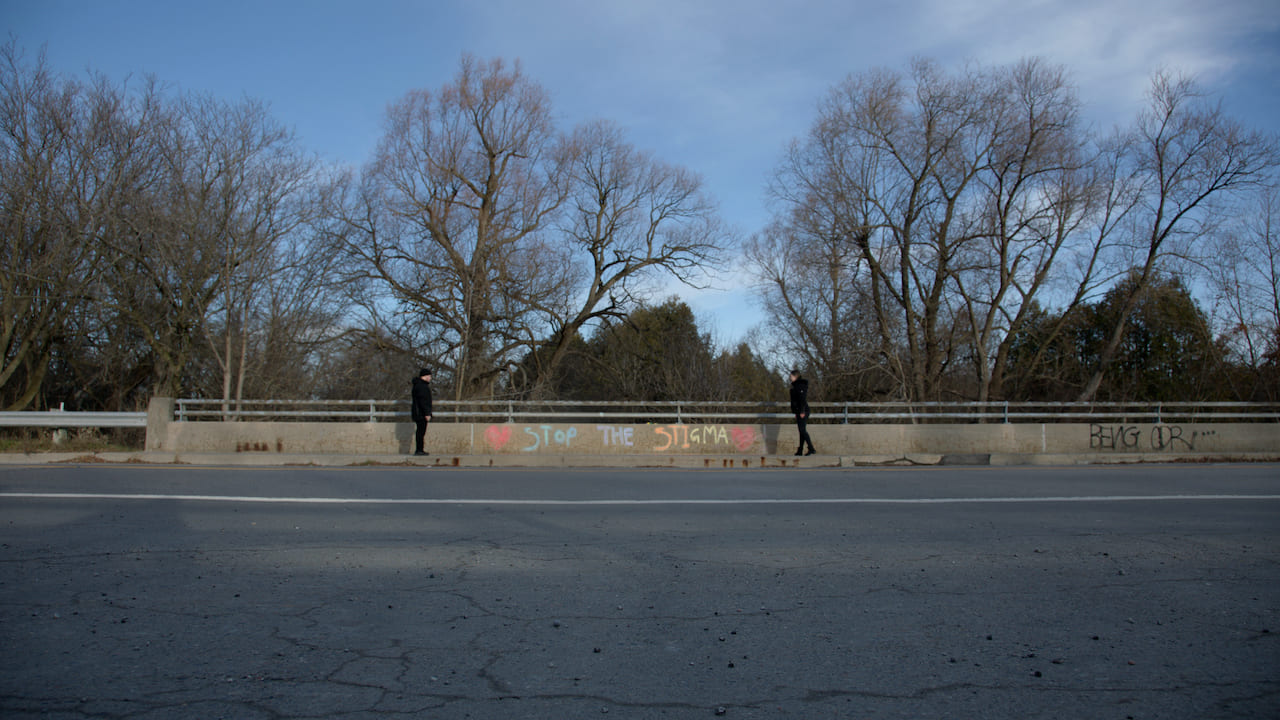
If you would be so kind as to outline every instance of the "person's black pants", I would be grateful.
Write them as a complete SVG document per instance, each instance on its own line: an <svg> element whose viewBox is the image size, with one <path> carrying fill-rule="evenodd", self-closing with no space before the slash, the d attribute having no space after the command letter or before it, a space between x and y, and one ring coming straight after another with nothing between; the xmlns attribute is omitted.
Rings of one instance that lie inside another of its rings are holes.
<svg viewBox="0 0 1280 720"><path fill-rule="evenodd" d="M428 420L424 417L414 418L415 424L415 451L419 453L424 452L424 443L425 435L428 424Z"/></svg>
<svg viewBox="0 0 1280 720"><path fill-rule="evenodd" d="M802 415L796 415L796 420L799 437L799 447L796 454L801 454L807 444L809 452L814 452L814 446L810 437L807 431L807 417Z"/></svg>

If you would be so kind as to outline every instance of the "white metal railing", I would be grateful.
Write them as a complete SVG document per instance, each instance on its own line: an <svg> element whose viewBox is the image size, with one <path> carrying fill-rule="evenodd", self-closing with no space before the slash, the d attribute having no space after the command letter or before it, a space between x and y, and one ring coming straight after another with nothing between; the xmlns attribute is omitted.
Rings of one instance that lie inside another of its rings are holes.
<svg viewBox="0 0 1280 720"><path fill-rule="evenodd" d="M1062 402L998 401L994 402L857 402L811 403L811 421L826 423L929 422L973 423L1054 422L1097 422L1154 423L1185 422L1280 422L1280 404L1227 402L1098 403ZM754 422L766 424L793 421L787 402L739 402L683 401L653 402L488 400L462 401L436 400L434 419L458 422L585 422L596 420L634 423L657 422ZM175 401L176 421L243 420L402 422L408 419L407 400L248 400L230 408L222 400L180 399Z"/></svg>
<svg viewBox="0 0 1280 720"><path fill-rule="evenodd" d="M86 412L53 410L55 411L34 411L0 412L0 426L11 427L51 427L60 428L83 427L142 428L147 427L147 412Z"/></svg>
<svg viewBox="0 0 1280 720"><path fill-rule="evenodd" d="M811 420L820 423L948 422L953 423L1072 422L1149 423L1196 422L1280 422L1280 404L1224 402L1123 403L1025 402L869 402L811 403ZM460 401L436 400L435 420L459 422L586 422L597 420L619 423L778 423L793 421L786 402L704 402L522 401L510 400ZM176 399L174 420L180 421L241 420L299 421L402 422L408 420L408 402L392 400L246 400L237 408L225 409L222 400ZM99 427L146 428L147 413L54 411L0 412L0 427Z"/></svg>

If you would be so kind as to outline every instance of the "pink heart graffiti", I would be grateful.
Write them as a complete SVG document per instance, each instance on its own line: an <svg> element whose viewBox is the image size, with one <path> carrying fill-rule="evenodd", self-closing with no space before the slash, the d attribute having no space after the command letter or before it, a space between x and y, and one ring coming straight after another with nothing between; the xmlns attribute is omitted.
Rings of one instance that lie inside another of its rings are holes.
<svg viewBox="0 0 1280 720"><path fill-rule="evenodd" d="M731 432L735 444L739 451L745 451L754 444L756 437L755 427L732 427Z"/></svg>
<svg viewBox="0 0 1280 720"><path fill-rule="evenodd" d="M485 429L484 435L490 446L495 449L501 449L510 439L512 432L511 428L507 426L492 425Z"/></svg>

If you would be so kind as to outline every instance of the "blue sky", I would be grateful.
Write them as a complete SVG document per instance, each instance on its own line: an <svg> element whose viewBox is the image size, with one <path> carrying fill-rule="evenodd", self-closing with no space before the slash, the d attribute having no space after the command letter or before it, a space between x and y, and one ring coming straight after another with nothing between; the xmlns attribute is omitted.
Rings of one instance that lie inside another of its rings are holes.
<svg viewBox="0 0 1280 720"><path fill-rule="evenodd" d="M701 174L728 222L745 236L762 228L769 216L763 189L787 142L807 131L822 93L847 75L878 67L904 69L913 57L929 57L952 69L967 61L1002 65L1034 54L1070 69L1091 121L1103 127L1126 123L1140 106L1152 71L1168 67L1193 74L1241 120L1257 128L1280 132L1280 1L1264 0L907 0L896 2L817 0L489 0L471 2L413 0L204 2L176 0L0 0L0 36L13 36L31 56L45 46L51 67L67 73L102 72L114 79L152 74L177 91L203 92L231 100L245 95L267 101L277 119L294 127L304 145L331 163L361 165L380 138L385 107L413 88L437 89L453 76L462 52L521 61L526 73L549 91L565 126L600 117L619 123L637 146ZM761 319L742 269L732 269L710 291L680 291L718 341L730 344Z"/></svg>

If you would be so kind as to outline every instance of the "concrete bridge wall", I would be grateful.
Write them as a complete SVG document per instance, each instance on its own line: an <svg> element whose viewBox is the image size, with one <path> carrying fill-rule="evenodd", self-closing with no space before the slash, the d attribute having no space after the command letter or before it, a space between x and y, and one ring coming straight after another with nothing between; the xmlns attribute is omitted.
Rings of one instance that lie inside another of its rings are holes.
<svg viewBox="0 0 1280 720"><path fill-rule="evenodd" d="M810 432L820 454L847 456L901 456L913 454L961 455L966 454L1082 455L1153 454L1220 456L1253 453L1280 455L1280 423L1210 423L1132 424L1104 423L868 425L810 425ZM486 424L439 422L429 426L427 448L434 455L791 455L798 445L795 425L623 424L595 423L508 423ZM172 401L155 401L148 416L147 450L199 453L263 453L406 454L412 451L413 424L407 423L271 422L172 422Z"/></svg>

